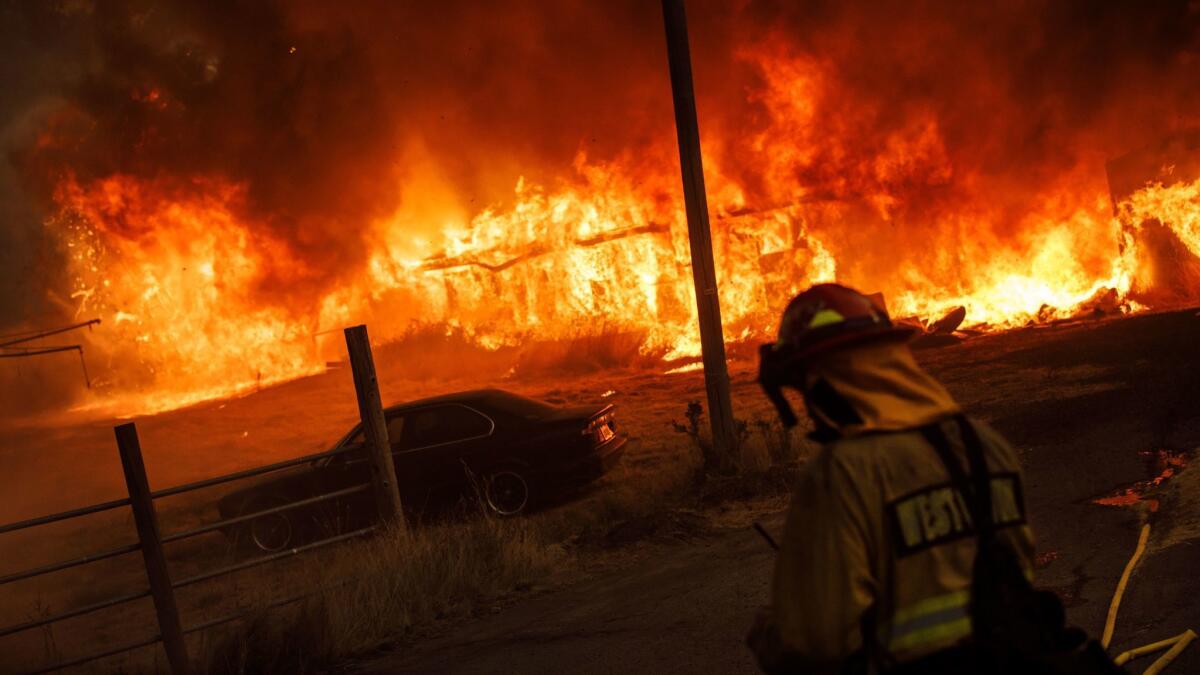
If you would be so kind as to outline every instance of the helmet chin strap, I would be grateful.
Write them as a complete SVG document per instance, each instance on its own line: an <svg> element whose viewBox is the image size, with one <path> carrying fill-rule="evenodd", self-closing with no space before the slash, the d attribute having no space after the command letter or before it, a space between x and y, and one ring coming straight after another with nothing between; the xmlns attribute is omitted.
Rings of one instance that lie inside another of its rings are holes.
<svg viewBox="0 0 1200 675"><path fill-rule="evenodd" d="M781 353L777 351L774 345L766 344L760 347L760 364L758 381L768 399L774 406L784 427L789 428L795 427L799 421L783 392L783 387L790 384L789 371L787 367L780 363L783 359Z"/></svg>
<svg viewBox="0 0 1200 675"><path fill-rule="evenodd" d="M861 425L865 423L862 417L849 401L836 391L829 381L823 378L818 378L813 382L807 383L804 392L805 401L810 415L819 426L826 426L832 429L837 430L856 425Z"/></svg>
<svg viewBox="0 0 1200 675"><path fill-rule="evenodd" d="M775 345L761 345L760 350L760 364L758 381L764 392L775 408L783 425L788 429L796 426L799 420L782 390L788 386L795 387L803 393L808 414L820 430L836 434L840 429L850 426L863 424L864 420L847 399L840 395L826 379L820 378L810 381L803 370L803 365L784 351L779 350Z"/></svg>

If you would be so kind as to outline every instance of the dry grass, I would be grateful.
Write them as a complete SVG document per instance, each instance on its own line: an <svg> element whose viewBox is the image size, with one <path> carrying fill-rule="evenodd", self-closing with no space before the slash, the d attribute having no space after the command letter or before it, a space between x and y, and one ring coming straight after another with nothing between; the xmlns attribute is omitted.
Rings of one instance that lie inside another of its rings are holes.
<svg viewBox="0 0 1200 675"><path fill-rule="evenodd" d="M390 643L401 642L438 621L460 619L491 610L507 596L571 579L599 551L660 535L678 534L682 522L676 515L687 503L695 478L696 464L686 460L669 467L658 466L643 470L626 468L577 502L519 519L500 519L471 512L454 521L412 527L406 535L393 531L344 547L297 570L277 588L257 590L263 596L251 604L266 608L275 599L304 587L317 588L347 582L288 608L256 610L250 618L207 634L198 648L200 672L249 674L319 672ZM699 528L689 521L682 527Z"/></svg>
<svg viewBox="0 0 1200 675"><path fill-rule="evenodd" d="M394 530L357 545L344 547L322 570L309 570L314 585L344 579L350 582L326 591L290 610L260 612L206 645L201 660L202 673L301 673L321 671L346 658L404 637L416 627L442 617L467 615L477 610L479 602L531 586L560 567L568 555L562 545L550 542L532 521L479 518L470 521L416 529L406 534Z"/></svg>
<svg viewBox="0 0 1200 675"><path fill-rule="evenodd" d="M680 539L701 536L708 526L696 508L720 502L785 492L790 485L800 444L782 440L782 430L766 422L743 425L742 458L747 458L733 475L711 476L703 471L700 457L646 470L625 467L616 478L576 503L521 519L499 519L477 515L455 522L412 528L408 534L389 532L367 541L343 547L324 563L303 569L303 579L288 580L288 589L306 583L315 588L339 579L349 582L288 609L264 610L205 639L199 664L201 672L249 674L319 672L390 643L402 642L436 621L460 619L488 611L513 594L554 584L557 577L569 578L602 550L656 538ZM786 452L794 452L786 466L776 464Z"/></svg>

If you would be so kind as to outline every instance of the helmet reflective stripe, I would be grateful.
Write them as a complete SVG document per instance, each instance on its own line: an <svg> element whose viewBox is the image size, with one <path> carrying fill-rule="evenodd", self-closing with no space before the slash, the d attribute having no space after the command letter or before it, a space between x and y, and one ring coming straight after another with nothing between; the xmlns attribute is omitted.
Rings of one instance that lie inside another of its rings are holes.
<svg viewBox="0 0 1200 675"><path fill-rule="evenodd" d="M813 329L829 325L840 323L846 321L843 315L832 309L825 308L818 311L809 322L808 329Z"/></svg>
<svg viewBox="0 0 1200 675"><path fill-rule="evenodd" d="M927 652L951 644L970 635L972 630L968 609L970 594L967 589L919 601L898 611L891 621L890 636L887 642L889 651L901 653L916 650Z"/></svg>

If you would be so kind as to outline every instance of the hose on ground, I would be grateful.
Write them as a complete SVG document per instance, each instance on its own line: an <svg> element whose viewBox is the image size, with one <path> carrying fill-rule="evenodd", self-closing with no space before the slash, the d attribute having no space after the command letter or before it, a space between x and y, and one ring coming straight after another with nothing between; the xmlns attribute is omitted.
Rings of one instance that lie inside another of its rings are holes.
<svg viewBox="0 0 1200 675"><path fill-rule="evenodd" d="M1115 627L1115 623L1120 603L1126 588L1129 579L1134 568L1144 552L1150 531L1150 525L1147 523L1142 526L1137 545L1133 554L1125 566L1113 596L1111 600L1101 640L1102 646L1107 649L1110 644Z"/></svg>
<svg viewBox="0 0 1200 675"><path fill-rule="evenodd" d="M1114 660L1117 665L1123 665L1132 659L1165 649L1168 650L1144 671L1142 675L1157 675L1181 653L1198 636L1193 630L1189 629L1179 635L1129 650L1118 655ZM1150 534L1150 524L1143 524L1135 551L1127 563L1119 580L1110 604L1101 641L1102 647L1108 648L1111 641L1121 600L1133 570L1143 554Z"/></svg>

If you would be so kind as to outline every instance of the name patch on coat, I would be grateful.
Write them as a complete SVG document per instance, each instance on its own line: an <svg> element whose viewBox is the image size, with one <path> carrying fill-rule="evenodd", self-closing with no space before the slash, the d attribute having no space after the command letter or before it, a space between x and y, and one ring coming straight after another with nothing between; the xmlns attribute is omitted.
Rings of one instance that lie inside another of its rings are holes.
<svg viewBox="0 0 1200 675"><path fill-rule="evenodd" d="M967 504L958 488L948 483L928 487L901 497L887 504L887 509L893 522L898 556L905 556L938 545L976 535ZM992 520L998 528L1025 524L1026 520L1021 482L1018 473L1003 473L991 475Z"/></svg>

